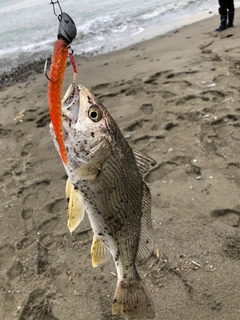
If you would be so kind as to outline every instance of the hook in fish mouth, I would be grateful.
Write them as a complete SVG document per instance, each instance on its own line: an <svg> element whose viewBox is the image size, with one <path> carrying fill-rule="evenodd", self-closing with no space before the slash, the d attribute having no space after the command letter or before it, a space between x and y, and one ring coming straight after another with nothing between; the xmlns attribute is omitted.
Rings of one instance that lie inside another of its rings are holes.
<svg viewBox="0 0 240 320"><path fill-rule="evenodd" d="M71 84L69 87L62 100L62 115L69 119L72 123L76 123L78 118L79 109L80 103L80 98L79 93L80 89L78 85L74 84Z"/></svg>

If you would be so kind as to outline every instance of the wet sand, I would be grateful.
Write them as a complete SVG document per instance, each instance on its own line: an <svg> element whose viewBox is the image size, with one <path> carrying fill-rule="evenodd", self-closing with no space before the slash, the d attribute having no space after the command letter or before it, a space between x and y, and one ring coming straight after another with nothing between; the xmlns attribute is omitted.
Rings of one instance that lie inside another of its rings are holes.
<svg viewBox="0 0 240 320"><path fill-rule="evenodd" d="M236 14L235 27L218 34L213 31L219 23L219 16L207 19L110 54L88 58L76 58L80 83L92 90L115 119L131 145L154 158L158 164L145 176L152 193L152 214L156 247L159 251L159 261L154 261L154 257L138 269L150 292L156 308L156 319L173 320L179 319L216 320L235 320L240 318L240 196L240 101L239 97L240 79L240 43L239 22L240 10ZM32 73L24 82L20 81L5 88L0 92L1 108L0 135L0 192L1 196L0 223L0 320L98 320L123 319L123 316L111 316L111 303L116 285L115 266L111 260L96 269L92 268L90 253L92 234L87 217L71 236L67 228L67 204L65 198L65 187L66 175L60 159L53 145L48 125L47 81L43 74ZM72 70L69 65L66 73L64 91L72 81Z"/></svg>

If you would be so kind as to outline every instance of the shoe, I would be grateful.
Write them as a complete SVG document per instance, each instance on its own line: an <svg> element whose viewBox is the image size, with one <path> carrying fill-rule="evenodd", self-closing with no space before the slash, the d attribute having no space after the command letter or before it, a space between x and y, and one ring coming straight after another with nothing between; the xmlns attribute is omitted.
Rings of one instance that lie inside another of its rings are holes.
<svg viewBox="0 0 240 320"><path fill-rule="evenodd" d="M228 21L227 28L234 27L233 23L234 19L234 11L232 12L228 12Z"/></svg>
<svg viewBox="0 0 240 320"><path fill-rule="evenodd" d="M222 31L226 29L227 29L227 15L220 15L220 25L219 27L214 30L216 31Z"/></svg>

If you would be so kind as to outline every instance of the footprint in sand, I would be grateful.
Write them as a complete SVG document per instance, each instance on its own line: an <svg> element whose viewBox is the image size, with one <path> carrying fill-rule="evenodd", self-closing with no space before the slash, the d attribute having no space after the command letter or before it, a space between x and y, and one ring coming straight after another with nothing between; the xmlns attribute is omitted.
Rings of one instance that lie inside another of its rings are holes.
<svg viewBox="0 0 240 320"><path fill-rule="evenodd" d="M139 119L141 120L137 120L128 125L123 129L126 131L135 131L143 128L144 124L148 122L150 120L144 119Z"/></svg>
<svg viewBox="0 0 240 320"><path fill-rule="evenodd" d="M0 261L1 269L3 270L8 268L11 261L14 259L15 255L15 249L12 245L6 244L5 244L0 247ZM7 260L6 258L7 256Z"/></svg>
<svg viewBox="0 0 240 320"><path fill-rule="evenodd" d="M227 178L232 179L230 180L234 179L234 180L239 187L240 185L240 164L238 163L229 163L227 167L227 171L226 174Z"/></svg>
<svg viewBox="0 0 240 320"><path fill-rule="evenodd" d="M167 79L170 79L175 77L182 76L190 74L191 76L191 74L195 74L199 72L199 70L191 70L187 71L181 72L172 73L174 72L169 73L167 72L168 74L166 76Z"/></svg>
<svg viewBox="0 0 240 320"><path fill-rule="evenodd" d="M145 103L138 109L140 110L145 114L152 114L153 112L153 105L150 103Z"/></svg>
<svg viewBox="0 0 240 320"><path fill-rule="evenodd" d="M231 209L217 209L212 211L211 212L211 216L215 218L219 221L232 227L239 228L240 228L240 211L235 210Z"/></svg>
<svg viewBox="0 0 240 320"><path fill-rule="evenodd" d="M18 192L18 196L23 196L23 206L21 214L21 216L23 220L27 220L34 217L35 211L36 213L36 208L39 208L42 204L39 202L38 197L38 192L39 192L44 188L49 185L50 182L47 180L44 180L40 181L33 181L33 183L29 182L29 184L20 186Z"/></svg>
<svg viewBox="0 0 240 320"><path fill-rule="evenodd" d="M153 131L160 131L162 127L161 124L157 123L155 124L151 127L152 132Z"/></svg>
<svg viewBox="0 0 240 320"><path fill-rule="evenodd" d="M21 216L23 220L25 220L29 219L33 216L34 212L34 208L32 207L28 208L24 207L22 210Z"/></svg>
<svg viewBox="0 0 240 320"><path fill-rule="evenodd" d="M233 124L233 126L235 125L234 122L236 122L239 120L239 116L234 114L222 114L210 121L210 124L215 127L216 134L221 138L227 137L225 136L227 135L231 135L232 131L233 132L232 128L229 128L229 124Z"/></svg>
<svg viewBox="0 0 240 320"><path fill-rule="evenodd" d="M207 41L209 42L204 43L198 47L200 48L198 49L202 50L202 53L210 53L207 51L212 51L209 49L205 49L212 45L214 41L213 40L211 41Z"/></svg>
<svg viewBox="0 0 240 320"><path fill-rule="evenodd" d="M165 100L168 102L172 101L177 95L178 94L176 94L171 91L163 90L159 90L161 91L158 91L160 96Z"/></svg>
<svg viewBox="0 0 240 320"><path fill-rule="evenodd" d="M199 97L195 95L190 94L188 95L187 95L181 98L176 101L176 105L181 105L186 103L187 102L191 100L195 100L200 98Z"/></svg>
<svg viewBox="0 0 240 320"><path fill-rule="evenodd" d="M240 130L237 126L237 128L234 128L234 129L230 134L232 138L232 139L237 140L239 141L240 139Z"/></svg>
<svg viewBox="0 0 240 320"><path fill-rule="evenodd" d="M24 305L21 307L22 311L19 317L19 320L31 319L31 320L35 319L58 320L54 315L53 317L51 306L51 300L52 299L48 298L48 294L43 290L38 288L32 291Z"/></svg>
<svg viewBox="0 0 240 320"><path fill-rule="evenodd" d="M91 91L99 90L100 88L100 90L107 87L111 85L111 83L104 83L94 86L91 87Z"/></svg>
<svg viewBox="0 0 240 320"><path fill-rule="evenodd" d="M39 229L40 232L45 234L51 232L56 228L59 223L60 218L57 216L56 216L52 217L52 218L45 221L41 224L40 224L38 229Z"/></svg>
<svg viewBox="0 0 240 320"><path fill-rule="evenodd" d="M171 81L167 81L162 84L165 86L175 87L173 86L176 85L181 88L184 88L192 86L192 85L189 81L185 80L180 80L178 81L175 80Z"/></svg>
<svg viewBox="0 0 240 320"><path fill-rule="evenodd" d="M132 144L138 149L139 149L141 144L141 148L143 143L149 146L152 143L158 143L157 140L160 139L164 139L165 137L165 136L161 134L153 135L152 136L147 134L145 135L141 135L137 137L133 138L131 138L131 144Z"/></svg>
<svg viewBox="0 0 240 320"><path fill-rule="evenodd" d="M167 161L160 164L155 168L150 171L145 177L146 182L148 183L152 183L156 181L158 181L162 179L166 176L178 166L176 163L171 162Z"/></svg>
<svg viewBox="0 0 240 320"><path fill-rule="evenodd" d="M170 122L172 121L168 122L164 125L164 129L168 131L169 131L175 127L179 125L178 124L177 122Z"/></svg>
<svg viewBox="0 0 240 320"><path fill-rule="evenodd" d="M158 72L152 75L144 81L144 84L150 84L155 83L158 78L162 75L162 72Z"/></svg>
<svg viewBox="0 0 240 320"><path fill-rule="evenodd" d="M46 272L47 268L49 264L49 257L47 244L45 244L44 237L44 235L37 240L37 253L36 257L37 265L37 274L39 275Z"/></svg>
<svg viewBox="0 0 240 320"><path fill-rule="evenodd" d="M76 242L76 241L81 242L88 242L92 240L92 233L91 228L88 228L88 229L77 232L76 231L73 235L73 241Z"/></svg>
<svg viewBox="0 0 240 320"><path fill-rule="evenodd" d="M50 213L58 213L64 210L65 207L67 213L67 202L65 198L58 198L60 199L56 199L46 205L46 210Z"/></svg>
<svg viewBox="0 0 240 320"><path fill-rule="evenodd" d="M225 94L226 95L223 91L215 90L205 90L207 91L203 91L200 93L200 97L204 100L206 101L217 102L222 102L223 98L225 98Z"/></svg>
<svg viewBox="0 0 240 320"><path fill-rule="evenodd" d="M23 271L23 266L21 262L19 261L13 261L13 264L12 265L8 271L8 273L7 273L10 280L11 280L17 277L18 276L20 276Z"/></svg>
<svg viewBox="0 0 240 320"><path fill-rule="evenodd" d="M17 141L20 141L24 134L22 130L20 130L22 129L18 130L13 133L16 138Z"/></svg>
<svg viewBox="0 0 240 320"><path fill-rule="evenodd" d="M24 156L22 157L29 155L30 152L33 146L33 143L32 142L28 142L28 143L24 145L23 150L22 148L21 156Z"/></svg>
<svg viewBox="0 0 240 320"><path fill-rule="evenodd" d="M232 209L218 209L211 211L211 215L215 220L216 224L215 225L215 229L219 236L221 236L224 240L222 247L223 250L226 255L234 259L240 260L240 211Z"/></svg>
<svg viewBox="0 0 240 320"><path fill-rule="evenodd" d="M35 121L36 117L35 116L37 109L27 109L24 113L24 121L30 122Z"/></svg>
<svg viewBox="0 0 240 320"><path fill-rule="evenodd" d="M29 193L25 196L23 200L23 208L21 214L21 216L23 220L27 220L31 218L34 214L36 205L36 197L37 197L36 193ZM36 191L37 193L37 190Z"/></svg>
<svg viewBox="0 0 240 320"><path fill-rule="evenodd" d="M32 243L30 242L28 237L27 237L25 238L24 238L15 243L16 250L18 251L22 249L23 247L28 246Z"/></svg>
<svg viewBox="0 0 240 320"><path fill-rule="evenodd" d="M40 116L36 122L36 127L39 128L44 127L49 125L50 121L48 110L47 111L41 112L39 113L39 117Z"/></svg>
<svg viewBox="0 0 240 320"><path fill-rule="evenodd" d="M6 127L1 124L0 125L0 136L8 136L12 130L7 127Z"/></svg>

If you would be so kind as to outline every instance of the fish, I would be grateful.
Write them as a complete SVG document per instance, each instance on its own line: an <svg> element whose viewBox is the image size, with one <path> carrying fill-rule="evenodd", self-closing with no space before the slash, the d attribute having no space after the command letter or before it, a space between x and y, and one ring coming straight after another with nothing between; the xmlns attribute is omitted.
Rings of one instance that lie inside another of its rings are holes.
<svg viewBox="0 0 240 320"><path fill-rule="evenodd" d="M63 162L68 178L66 185L66 196L69 202L68 209L68 228L72 233L83 219L85 212L88 216L94 236L91 248L92 264L94 268L105 262L112 256L115 263L118 280L112 304L112 314L121 313L129 319L155 318L154 306L149 293L137 270L137 265L145 263L153 253L154 247L154 236L151 215L151 196L149 188L144 181L144 176L151 166L155 165L155 160L130 146L124 137L115 121L107 110L87 88L82 85L73 82L62 99L61 120L64 144L67 155L67 162ZM53 123L50 123L50 129L56 149L61 154Z"/></svg>

